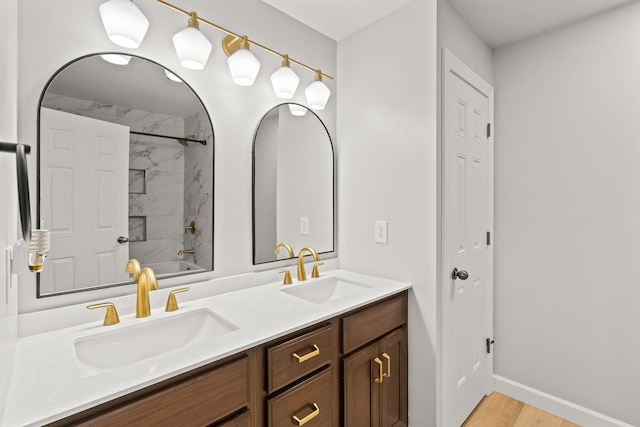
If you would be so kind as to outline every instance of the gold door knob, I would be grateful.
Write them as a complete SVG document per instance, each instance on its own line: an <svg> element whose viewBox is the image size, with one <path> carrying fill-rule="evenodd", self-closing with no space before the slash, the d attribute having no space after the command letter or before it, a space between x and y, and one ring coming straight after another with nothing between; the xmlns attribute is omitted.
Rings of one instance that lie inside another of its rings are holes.
<svg viewBox="0 0 640 427"><path fill-rule="evenodd" d="M107 308L104 320L103 325L106 326L114 325L119 323L119 319L116 308L114 304L110 302L102 303L87 306L87 309Z"/></svg>
<svg viewBox="0 0 640 427"><path fill-rule="evenodd" d="M178 293L185 292L191 290L188 288L181 288L170 292L167 301L165 309L166 312L178 311L178 307L177 300L175 295Z"/></svg>

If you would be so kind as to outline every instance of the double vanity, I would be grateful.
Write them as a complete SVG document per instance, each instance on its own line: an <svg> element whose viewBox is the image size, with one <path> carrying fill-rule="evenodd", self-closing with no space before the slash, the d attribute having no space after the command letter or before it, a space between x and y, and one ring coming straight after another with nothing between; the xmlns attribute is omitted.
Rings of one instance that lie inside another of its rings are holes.
<svg viewBox="0 0 640 427"><path fill-rule="evenodd" d="M11 390L6 407L5 421L7 426L40 425L161 425L279 426L294 425L323 426L370 426L407 425L407 291L411 285L341 270L321 272L321 277L287 285L277 282L202 298L204 286L215 291L217 280L189 285L199 297L189 300L189 292L175 295L179 309L166 312L164 304L173 288L152 291L151 316L136 319L135 313L121 315L118 324L103 326L102 315L97 313L95 322L44 332L21 338L17 345ZM38 314L41 322L56 314L56 310ZM118 298L132 305L136 295ZM65 316L73 311L66 307ZM76 309L87 311L84 305Z"/></svg>

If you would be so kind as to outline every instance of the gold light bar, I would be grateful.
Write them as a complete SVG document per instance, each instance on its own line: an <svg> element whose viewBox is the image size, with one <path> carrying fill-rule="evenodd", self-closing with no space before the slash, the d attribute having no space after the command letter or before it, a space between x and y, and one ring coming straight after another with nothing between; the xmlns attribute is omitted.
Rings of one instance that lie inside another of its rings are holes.
<svg viewBox="0 0 640 427"><path fill-rule="evenodd" d="M227 34L234 37L236 39L240 40L244 37L223 27L201 17L198 14L196 17L198 21L202 22ZM319 69L315 69L290 57L289 56L289 61L309 70L319 74L325 77L333 80L333 77L324 73ZM164 0L155 0L158 2L174 10L190 17L192 16L191 12L187 11ZM284 59L285 55L279 52L252 40L248 39L249 43L280 57ZM234 41L229 42L225 38L225 42L230 44Z"/></svg>

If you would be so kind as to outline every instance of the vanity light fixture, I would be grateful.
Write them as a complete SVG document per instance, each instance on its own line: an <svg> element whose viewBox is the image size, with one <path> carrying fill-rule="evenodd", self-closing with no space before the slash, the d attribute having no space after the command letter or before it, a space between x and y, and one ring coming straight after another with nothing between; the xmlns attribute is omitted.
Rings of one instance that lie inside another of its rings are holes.
<svg viewBox="0 0 640 427"><path fill-rule="evenodd" d="M307 109L305 107L298 104L297 104L292 103L288 104L290 111L290 113L294 116L303 116L307 113Z"/></svg>
<svg viewBox="0 0 640 427"><path fill-rule="evenodd" d="M293 97L299 83L299 78L289 65L293 63L315 73L315 80L305 91L310 107L319 110L324 108L331 93L329 89L322 81L323 76L331 80L333 77L279 52L250 39L246 36L242 36L188 11L163 0L155 1L189 17L188 26L173 36L174 47L182 65L188 68L199 70L205 67L211 51L211 44L199 30L199 23L203 23L227 34L223 42L223 50L228 56L228 65L234 82L239 85L249 86L253 84L260 69L260 62L249 50L250 44L282 58L282 66L270 77L276 96L287 100ZM107 33L112 42L127 48L137 48L146 34L149 24L148 20L131 0L108 0L100 5L100 14Z"/></svg>
<svg viewBox="0 0 640 427"><path fill-rule="evenodd" d="M211 52L212 46L205 36L200 32L198 18L196 12L191 12L189 15L188 26L173 36L173 41L174 47L181 64L187 68L195 70L202 70L205 66Z"/></svg>
<svg viewBox="0 0 640 427"><path fill-rule="evenodd" d="M108 62L118 65L127 65L130 61L131 57L127 55L115 54L102 54L104 55L100 55L102 59Z"/></svg>
<svg viewBox="0 0 640 427"><path fill-rule="evenodd" d="M109 39L114 43L120 46L128 48L138 48L146 34L149 26L149 21L135 4L130 0L109 0L99 5L99 10L101 18Z"/></svg>
<svg viewBox="0 0 640 427"><path fill-rule="evenodd" d="M261 65L258 59L250 52L248 38L246 35L239 38L229 34L223 41L223 50L228 57L227 62L233 80L237 85L244 86L250 86L254 84Z"/></svg>
<svg viewBox="0 0 640 427"><path fill-rule="evenodd" d="M298 86L300 79L294 71L290 67L289 55L285 54L282 62L282 66L275 71L271 76L272 86L276 96L283 99L289 99L293 98Z"/></svg>
<svg viewBox="0 0 640 427"><path fill-rule="evenodd" d="M310 84L305 90L305 95L308 103L311 109L318 110L324 109L326 105L331 93L329 89L322 80L322 74L320 70L317 70L315 78L315 81Z"/></svg>

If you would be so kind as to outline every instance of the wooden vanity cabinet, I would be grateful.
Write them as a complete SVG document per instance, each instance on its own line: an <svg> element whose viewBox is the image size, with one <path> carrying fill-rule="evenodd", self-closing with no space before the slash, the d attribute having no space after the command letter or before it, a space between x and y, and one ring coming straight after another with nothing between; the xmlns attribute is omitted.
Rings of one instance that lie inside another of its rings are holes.
<svg viewBox="0 0 640 427"><path fill-rule="evenodd" d="M305 425L309 427L407 427L408 400L407 339L407 292L402 292L386 299L297 331L223 360L201 367L50 424L50 426L149 426L276 427Z"/></svg>
<svg viewBox="0 0 640 427"><path fill-rule="evenodd" d="M350 352L343 357L343 407L345 427L399 427L408 425L408 359L406 317L406 293L364 309L343 319L343 345Z"/></svg>
<svg viewBox="0 0 640 427"><path fill-rule="evenodd" d="M251 373L255 359L251 353L239 355L202 367L74 415L53 423L49 426L112 426L116 425L129 426L141 426L194 427L218 425L228 427L236 427L254 425L251 421L252 414L249 410L253 405L255 398L251 382Z"/></svg>

